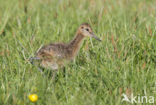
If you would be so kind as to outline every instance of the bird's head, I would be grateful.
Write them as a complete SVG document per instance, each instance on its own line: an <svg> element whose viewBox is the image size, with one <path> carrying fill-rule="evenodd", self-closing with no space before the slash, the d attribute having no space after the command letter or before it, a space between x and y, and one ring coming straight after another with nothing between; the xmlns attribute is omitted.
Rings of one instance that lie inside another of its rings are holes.
<svg viewBox="0 0 156 105"><path fill-rule="evenodd" d="M82 35L86 37L90 37L94 38L99 41L100 41L102 40L98 38L93 32L91 26L87 23L83 23L83 25L82 23L78 29L77 33Z"/></svg>

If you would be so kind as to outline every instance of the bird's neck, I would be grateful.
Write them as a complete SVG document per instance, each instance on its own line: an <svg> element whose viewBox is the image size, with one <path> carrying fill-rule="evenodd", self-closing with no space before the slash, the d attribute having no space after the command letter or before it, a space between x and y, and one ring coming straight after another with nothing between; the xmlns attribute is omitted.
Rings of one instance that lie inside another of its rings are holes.
<svg viewBox="0 0 156 105"><path fill-rule="evenodd" d="M83 35L78 33L78 35L77 33L73 40L69 43L69 47L71 51L73 57L75 57L77 54L82 44L84 37Z"/></svg>

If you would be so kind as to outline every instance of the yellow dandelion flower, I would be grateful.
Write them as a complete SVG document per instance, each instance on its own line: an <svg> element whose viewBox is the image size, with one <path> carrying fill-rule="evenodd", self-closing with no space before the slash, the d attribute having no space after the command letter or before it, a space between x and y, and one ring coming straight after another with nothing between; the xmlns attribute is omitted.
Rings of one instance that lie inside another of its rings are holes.
<svg viewBox="0 0 156 105"><path fill-rule="evenodd" d="M38 100L38 96L35 94L30 94L28 97L31 102L36 102Z"/></svg>

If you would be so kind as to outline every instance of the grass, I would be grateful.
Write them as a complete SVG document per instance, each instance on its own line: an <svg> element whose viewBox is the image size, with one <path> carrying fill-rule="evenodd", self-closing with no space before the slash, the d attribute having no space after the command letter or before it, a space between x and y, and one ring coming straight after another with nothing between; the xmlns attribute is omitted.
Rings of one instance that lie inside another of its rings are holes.
<svg viewBox="0 0 156 105"><path fill-rule="evenodd" d="M131 105L131 103L126 102L122 102L122 93L124 93L128 96L132 94L143 96L152 96L156 98L156 21L156 6L156 0L77 0L0 0L0 105L34 105L28 100L28 95L33 93L37 94L39 98L36 104L39 105ZM28 62L28 58L34 55L35 51L42 45L52 42L67 42L72 39L77 28L82 22L88 22L92 27L97 36L103 39L101 43L93 39L86 39L83 44L79 53L75 61L66 66L65 78L63 71L59 70L56 82L47 77L49 76L44 77L38 72L37 68ZM134 103L138 105L149 105L150 103L142 103Z"/></svg>

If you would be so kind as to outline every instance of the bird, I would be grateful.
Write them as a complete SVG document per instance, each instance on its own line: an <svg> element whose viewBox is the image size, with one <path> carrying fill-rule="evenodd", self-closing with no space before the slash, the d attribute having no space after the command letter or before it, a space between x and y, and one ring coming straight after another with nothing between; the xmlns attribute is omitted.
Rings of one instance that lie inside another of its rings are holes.
<svg viewBox="0 0 156 105"><path fill-rule="evenodd" d="M53 70L57 70L61 68L65 67L65 65L73 61L76 57L79 51L84 39L87 37L95 38L96 40L101 41L101 39L96 36L93 32L92 28L91 27L88 23L84 23L80 25L77 30L75 36L72 40L67 43L51 43L40 48L36 53L34 57L32 57L29 59L32 64L37 61L40 67L47 69Z"/></svg>

